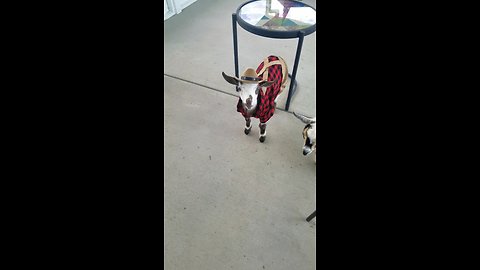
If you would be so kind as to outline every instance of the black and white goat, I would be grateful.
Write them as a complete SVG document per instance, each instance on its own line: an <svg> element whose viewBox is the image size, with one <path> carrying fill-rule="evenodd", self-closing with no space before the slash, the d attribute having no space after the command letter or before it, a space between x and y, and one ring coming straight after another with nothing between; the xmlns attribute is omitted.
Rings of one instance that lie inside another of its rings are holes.
<svg viewBox="0 0 480 270"><path fill-rule="evenodd" d="M259 125L260 131L259 141L264 143L266 136L266 122L273 116L276 106L276 102L279 96L285 87L288 76L287 66L282 58L271 55L263 60L255 71L253 68L247 68L240 78L229 76L222 72L222 76L227 82L236 86L236 90L239 94L239 99L237 105L237 111L241 113L245 119L246 123L244 133L248 135L252 129L251 121L251 117L257 118L261 121Z"/></svg>
<svg viewBox="0 0 480 270"><path fill-rule="evenodd" d="M302 133L304 140L303 151L303 155L308 155L314 152L314 157L313 157L316 163L316 117L312 118L308 117L304 115L293 112L294 115L304 123L307 125L303 129Z"/></svg>

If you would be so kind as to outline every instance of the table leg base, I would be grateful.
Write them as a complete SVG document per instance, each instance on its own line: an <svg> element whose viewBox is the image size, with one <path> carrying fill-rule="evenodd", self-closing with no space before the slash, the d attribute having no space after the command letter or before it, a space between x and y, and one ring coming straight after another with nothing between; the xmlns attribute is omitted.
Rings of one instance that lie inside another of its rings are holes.
<svg viewBox="0 0 480 270"><path fill-rule="evenodd" d="M316 216L316 209L311 215L307 217L306 221L308 222Z"/></svg>
<svg viewBox="0 0 480 270"><path fill-rule="evenodd" d="M293 80L292 82L292 76L289 72L288 76L290 79L290 84L294 83L293 84L293 85L291 89L292 93L291 94L291 98L293 98L293 96L295 93L297 87L297 83L296 80Z"/></svg>

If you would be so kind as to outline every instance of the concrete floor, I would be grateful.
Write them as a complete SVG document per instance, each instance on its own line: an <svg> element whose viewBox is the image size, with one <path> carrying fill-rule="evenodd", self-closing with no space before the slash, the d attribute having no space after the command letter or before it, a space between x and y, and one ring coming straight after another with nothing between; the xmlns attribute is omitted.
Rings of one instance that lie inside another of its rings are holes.
<svg viewBox="0 0 480 270"><path fill-rule="evenodd" d="M243 133L244 119L236 110L237 99L234 89L222 80L221 71L234 74L231 32L231 14L242 1L226 1L200 0L165 22L164 145L165 174L164 187L164 269L188 270L243 269L316 269L316 218L309 223L304 220L315 208L316 167L311 157L303 157L302 152L302 130L304 125L290 113L278 110L268 123L266 142L260 143L258 139L258 119L254 119L252 132L248 136ZM304 72L298 69L299 90L292 102L291 108L310 115L315 115L315 73ZM315 43L314 34L305 38L300 66L311 64L314 70ZM240 45L240 65L242 70L242 62L251 59L256 67L258 60L269 53L269 47L261 47L266 52L255 57L243 55L250 44ZM281 56L288 52L294 54L296 45L295 40L292 48L283 48ZM242 33L239 27L239 45L247 39L248 33ZM309 62L302 57L313 59Z"/></svg>
<svg viewBox="0 0 480 270"><path fill-rule="evenodd" d="M236 94L235 88L225 82L221 74L222 70L229 75L235 75L233 50L232 21L231 14L246 0L236 1L212 0L199 0L188 7L180 13L164 22L164 51L165 55L164 68L165 74L171 75L230 93ZM247 67L257 68L261 61L270 54L281 56L286 61L290 74L293 68L298 39L273 39L253 35L237 25L239 58L239 73L243 72ZM303 113L311 116L315 115L316 107L316 32L305 37L297 73L298 88L291 102L289 110ZM278 106L284 109L287 96L286 90L279 98ZM316 8L316 1L302 1L311 6Z"/></svg>

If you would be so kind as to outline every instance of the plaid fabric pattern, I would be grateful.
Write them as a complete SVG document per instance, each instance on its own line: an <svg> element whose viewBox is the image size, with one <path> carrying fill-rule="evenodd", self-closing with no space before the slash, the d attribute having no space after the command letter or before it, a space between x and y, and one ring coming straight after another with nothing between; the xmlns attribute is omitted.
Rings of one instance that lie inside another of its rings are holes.
<svg viewBox="0 0 480 270"><path fill-rule="evenodd" d="M282 75L282 66L279 64L272 66L268 68L268 81L272 81L277 80L274 84L266 88L265 94L261 91L259 91L257 102L257 109L255 113L252 117L260 119L260 123L265 123L273 116L275 109L275 105L274 101L276 97L277 97L281 90L281 85L283 80ZM243 107L240 97L237 106L237 111L241 113L245 117L247 116L246 112ZM264 66L263 60L258 67L256 71L259 77L263 77L263 74L258 74ZM277 57L272 55L268 57L268 61L270 62L280 59Z"/></svg>

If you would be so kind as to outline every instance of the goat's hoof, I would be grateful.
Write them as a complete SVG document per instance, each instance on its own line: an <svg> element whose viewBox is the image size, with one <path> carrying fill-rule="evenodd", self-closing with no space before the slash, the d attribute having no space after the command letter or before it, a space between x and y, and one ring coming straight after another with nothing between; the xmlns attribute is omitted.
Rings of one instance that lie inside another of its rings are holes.
<svg viewBox="0 0 480 270"><path fill-rule="evenodd" d="M251 129L249 129L245 128L244 131L245 134L248 135L250 133Z"/></svg>
<svg viewBox="0 0 480 270"><path fill-rule="evenodd" d="M266 136L261 136L259 139L261 143L262 141L262 144L265 140Z"/></svg>

